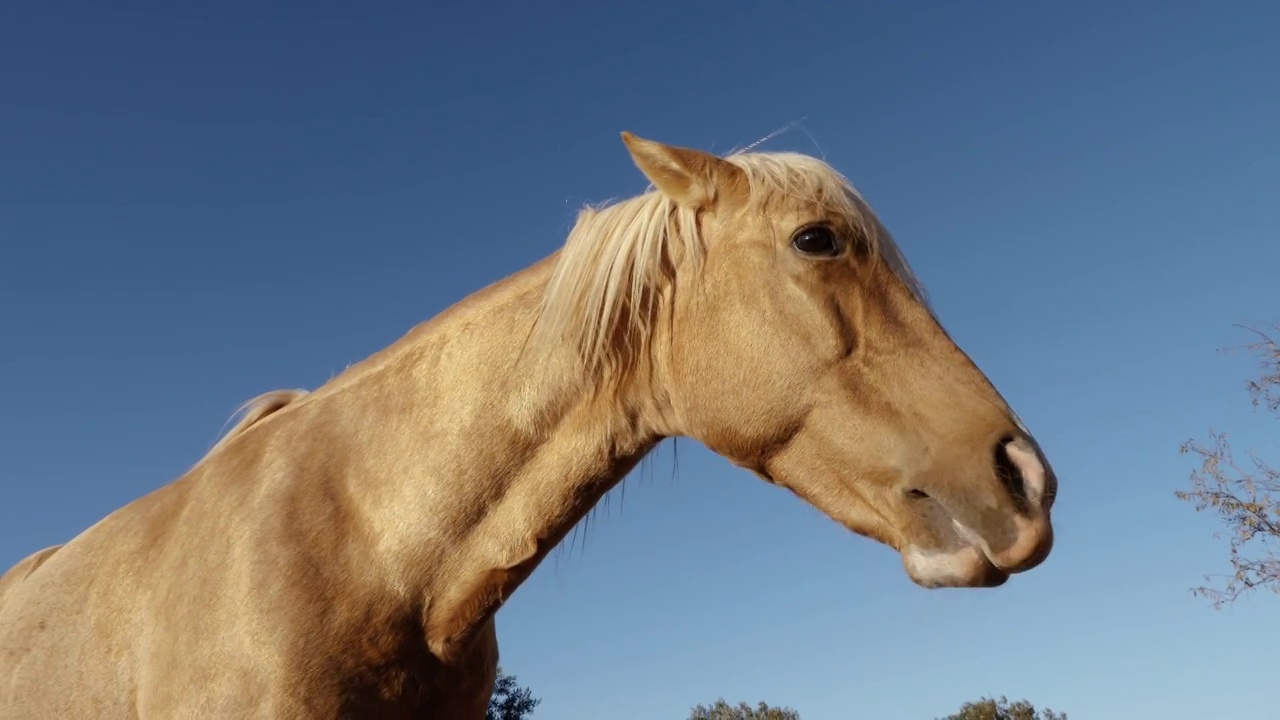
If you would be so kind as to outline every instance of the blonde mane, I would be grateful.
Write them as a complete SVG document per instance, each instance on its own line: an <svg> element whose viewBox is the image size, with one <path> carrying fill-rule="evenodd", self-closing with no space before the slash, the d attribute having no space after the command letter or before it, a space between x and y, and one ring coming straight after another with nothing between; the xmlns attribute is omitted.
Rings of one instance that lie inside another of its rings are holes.
<svg viewBox="0 0 1280 720"><path fill-rule="evenodd" d="M223 447L230 441L244 432L250 427L308 394L304 389L282 389L266 392L244 403L232 414L232 418L241 414L240 419L214 445L206 455L207 457Z"/></svg>
<svg viewBox="0 0 1280 720"><path fill-rule="evenodd" d="M623 367L645 350L652 330L655 298L679 266L696 273L705 253L695 211L680 206L650 187L644 194L621 201L582 209L562 248L546 290L532 341L543 349L566 344L575 349L588 377L599 378L604 370ZM885 260L927 307L927 296L895 241L854 186L824 161L796 152L737 152L723 158L745 172L752 206L761 209L772 199L782 197L825 205L850 218L869 242L874 258Z"/></svg>

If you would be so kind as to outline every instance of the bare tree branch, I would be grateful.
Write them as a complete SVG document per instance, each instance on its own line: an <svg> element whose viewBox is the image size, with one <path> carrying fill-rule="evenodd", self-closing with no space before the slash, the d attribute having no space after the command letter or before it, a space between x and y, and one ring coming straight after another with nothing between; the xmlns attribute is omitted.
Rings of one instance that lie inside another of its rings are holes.
<svg viewBox="0 0 1280 720"><path fill-rule="evenodd" d="M1207 442L1186 441L1180 448L1181 453L1196 456L1201 466L1191 472L1191 489L1176 491L1175 496L1192 504L1197 512L1209 511L1219 516L1229 534L1231 573L1223 575L1205 575L1206 582L1221 581L1217 587L1203 586L1192 589L1193 594L1208 598L1216 610L1255 589L1266 589L1280 594L1280 557L1276 554L1280 540L1280 471L1249 450L1247 463L1236 462L1227 434L1211 431ZM1246 382L1252 405L1275 414L1280 413L1280 347L1272 335L1252 329L1259 339L1243 348L1259 357L1258 378Z"/></svg>

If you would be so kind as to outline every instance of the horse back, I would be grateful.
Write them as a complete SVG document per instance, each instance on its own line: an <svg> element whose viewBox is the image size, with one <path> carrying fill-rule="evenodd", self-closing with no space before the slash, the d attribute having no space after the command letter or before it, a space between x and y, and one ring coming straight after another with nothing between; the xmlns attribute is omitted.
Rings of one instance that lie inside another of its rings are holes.
<svg viewBox="0 0 1280 720"><path fill-rule="evenodd" d="M165 558L182 528L187 493L186 483L176 482L160 488L115 511L65 544L46 548L23 559L0 578L0 718L85 717L124 717L136 714L139 662L156 640L150 621L156 608L156 591L164 589L165 575L174 568ZM188 581L179 575L174 582Z"/></svg>

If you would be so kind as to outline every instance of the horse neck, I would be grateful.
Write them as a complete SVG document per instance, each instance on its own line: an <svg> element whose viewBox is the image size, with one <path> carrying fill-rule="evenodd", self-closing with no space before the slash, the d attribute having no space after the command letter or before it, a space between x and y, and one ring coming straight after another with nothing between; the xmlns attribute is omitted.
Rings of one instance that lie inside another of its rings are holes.
<svg viewBox="0 0 1280 720"><path fill-rule="evenodd" d="M488 619L563 537L661 438L634 412L591 392L553 356L544 362L522 353L522 340L529 336L550 271L551 258L471 296L318 391L310 401L332 409L311 414L319 419L339 414L343 427L352 428L345 495L358 505L374 566L384 569L386 582L423 608L429 646L441 658L459 649Z"/></svg>

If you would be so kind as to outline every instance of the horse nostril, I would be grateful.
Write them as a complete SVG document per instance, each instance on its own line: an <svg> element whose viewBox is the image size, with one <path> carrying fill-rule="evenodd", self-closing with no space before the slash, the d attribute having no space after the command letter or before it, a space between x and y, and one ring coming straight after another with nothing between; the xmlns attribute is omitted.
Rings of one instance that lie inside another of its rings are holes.
<svg viewBox="0 0 1280 720"><path fill-rule="evenodd" d="M1029 508L1030 502L1024 476L1017 464L1010 458L1007 447L1015 439L1011 436L1006 436L999 440L994 450L994 463L996 476L1014 500L1018 510L1025 513Z"/></svg>
<svg viewBox="0 0 1280 720"><path fill-rule="evenodd" d="M914 499L926 499L930 497L926 492L916 488L910 488L905 491L908 497Z"/></svg>

